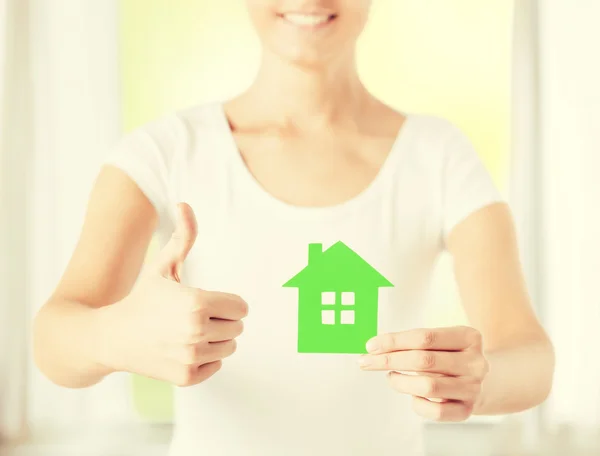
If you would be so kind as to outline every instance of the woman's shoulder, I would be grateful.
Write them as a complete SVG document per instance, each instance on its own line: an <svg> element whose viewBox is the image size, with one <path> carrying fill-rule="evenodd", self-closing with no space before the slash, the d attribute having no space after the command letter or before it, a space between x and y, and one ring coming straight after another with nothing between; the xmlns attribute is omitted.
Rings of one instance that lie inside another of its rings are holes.
<svg viewBox="0 0 600 456"><path fill-rule="evenodd" d="M205 102L186 107L164 111L148 120L143 122L123 133L109 150L106 162L122 162L127 159L132 165L136 163L143 164L157 160L163 165L167 167L179 156L185 153L194 142L194 138L203 132L210 132L215 121L218 117L219 102Z"/></svg>
<svg viewBox="0 0 600 456"><path fill-rule="evenodd" d="M474 156L478 155L469 132L461 125L460 120L437 114L412 112L407 115L408 122L410 123L408 139L412 153L414 159L427 165L442 165L454 155L469 155Z"/></svg>
<svg viewBox="0 0 600 456"><path fill-rule="evenodd" d="M480 169L481 156L471 131L461 125L460 119L454 119L449 116L427 113L413 113L408 114L408 127L403 144L404 162L409 161L414 169L437 178L443 175L448 179L460 179L461 173L455 171L457 167L464 167L461 169Z"/></svg>
<svg viewBox="0 0 600 456"><path fill-rule="evenodd" d="M171 109L163 112L138 126L134 131L143 131L147 133L160 143L164 141L174 140L189 133L192 130L201 130L205 128L210 128L218 120L219 108L222 102L216 101L208 101L182 107Z"/></svg>
<svg viewBox="0 0 600 456"><path fill-rule="evenodd" d="M206 125L207 126L219 120L219 116L221 112L223 101L219 100L209 100L176 109L172 114L177 120L194 128L200 128Z"/></svg>
<svg viewBox="0 0 600 456"><path fill-rule="evenodd" d="M418 132L418 136L422 139L436 140L440 140L444 141L451 138L456 135L465 135L464 131L460 126L458 122L448 117L433 113L425 112L408 112L407 117L413 125L413 128Z"/></svg>
<svg viewBox="0 0 600 456"><path fill-rule="evenodd" d="M219 120L219 113L220 101L209 101L188 106L164 111L130 129L117 138L116 142L109 151L107 161L117 157L137 155L141 158L155 156L160 156L162 161L168 164L176 160L176 157L186 156L194 145L210 140L209 136L215 134Z"/></svg>

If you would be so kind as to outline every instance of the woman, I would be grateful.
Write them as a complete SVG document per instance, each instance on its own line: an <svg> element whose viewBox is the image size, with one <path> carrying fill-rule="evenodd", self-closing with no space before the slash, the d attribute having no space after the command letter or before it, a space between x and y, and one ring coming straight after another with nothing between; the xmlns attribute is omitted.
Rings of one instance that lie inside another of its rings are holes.
<svg viewBox="0 0 600 456"><path fill-rule="evenodd" d="M74 388L92 385L114 372L126 370L188 388L177 388L173 456L210 455L423 455L420 418L459 422L474 414L514 413L540 404L549 394L553 368L552 346L533 312L523 280L510 212L465 135L449 121L433 116L395 111L366 90L355 69L355 44L368 18L370 0L248 0L249 13L264 46L260 71L250 88L235 98L181 109L141 127L121 139L95 182L79 243L57 288L35 319L35 355L38 366L55 383ZM471 327L422 328L421 314L426 288L435 260L444 249L453 256L457 282ZM141 268L152 234L159 234L162 249L155 260Z"/></svg>

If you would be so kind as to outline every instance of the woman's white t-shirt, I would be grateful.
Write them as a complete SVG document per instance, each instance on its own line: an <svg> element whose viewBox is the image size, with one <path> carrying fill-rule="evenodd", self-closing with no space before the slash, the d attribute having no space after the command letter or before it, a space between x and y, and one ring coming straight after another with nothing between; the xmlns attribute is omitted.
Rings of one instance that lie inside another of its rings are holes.
<svg viewBox="0 0 600 456"><path fill-rule="evenodd" d="M105 161L125 171L152 202L161 218L157 232L162 247L173 233L176 203L188 202L197 216L199 236L183 268L182 283L204 289L236 293L248 302L250 311L235 354L225 360L221 371L197 386L175 389L175 431L169 456L243 456L423 455L422 421L411 409L411 397L392 391L383 372L366 372L358 368L356 347L364 345L365 334L403 331L423 326L422 313L432 267L453 227L473 212L502 198L468 138L457 126L442 118L421 114L409 114L383 166L371 184L357 196L341 204L323 208L295 207L273 197L255 180L239 154L221 102L209 102L169 113L121 137Z"/></svg>

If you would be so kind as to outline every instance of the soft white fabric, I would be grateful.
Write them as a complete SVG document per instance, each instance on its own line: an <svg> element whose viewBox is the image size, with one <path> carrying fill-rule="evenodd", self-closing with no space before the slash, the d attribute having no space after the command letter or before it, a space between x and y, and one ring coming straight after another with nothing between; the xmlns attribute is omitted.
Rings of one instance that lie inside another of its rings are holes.
<svg viewBox="0 0 600 456"><path fill-rule="evenodd" d="M359 355L297 353L298 291L281 286L307 265L309 243L322 243L324 249L342 240L394 284L393 288L379 288L378 329L380 333L422 327L423 302L434 263L453 227L473 212L502 198L464 132L448 121L434 116L410 114L379 174L367 189L346 203L324 208L299 208L272 197L254 179L239 154L220 102L214 102L179 110L147 124L126 135L115 146L105 162L122 168L139 186L162 215L158 232L162 246L172 234L175 204L181 200L190 204L198 217L199 236L184 266L183 281L186 285L240 294L251 306L236 353L225 361L222 370L201 385L176 390L175 433L170 456L215 455L389 455L422 456L421 421L411 409L410 397L395 393L388 385L383 372L361 372L356 362Z"/></svg>
<svg viewBox="0 0 600 456"><path fill-rule="evenodd" d="M29 246L25 228L28 222L27 192L29 183L27 173L31 159L31 137L30 132L33 114L30 101L30 71L28 31L28 11L24 2L0 0L0 222L0 304L0 441L22 438L25 431L26 416L25 412L26 398L25 393L28 321L27 307L29 266L27 256Z"/></svg>
<svg viewBox="0 0 600 456"><path fill-rule="evenodd" d="M538 217L541 275L539 297L544 321L555 344L557 362L553 394L546 405L547 423L554 425L571 425L596 435L600 424L600 362L595 350L600 319L600 301L598 297L598 280L600 272L600 216L597 208L600 197L598 174L600 167L600 130L598 126L600 107L600 61L598 57L600 2L593 0L567 2L550 0L539 3L539 105L544 109L537 120L539 129L538 149L527 152L535 154L536 185L538 189L536 204Z"/></svg>
<svg viewBox="0 0 600 456"><path fill-rule="evenodd" d="M532 302L539 316L543 318L542 302L540 298L541 281L543 274L540 269L542 224L539 216L540 200L538 180L539 164L538 97L538 74L537 23L538 19L537 0L522 0L515 3L512 44L513 57L511 90L513 100L519 100L512 104L511 121L511 154L510 167L509 202L515 218L515 223L519 241L519 249L526 282ZM542 426L543 405L511 417L514 420L519 420L522 425L522 443L526 449L532 452L538 449L544 437Z"/></svg>
<svg viewBox="0 0 600 456"><path fill-rule="evenodd" d="M600 105L600 60L596 58L600 32L595 20L600 14L600 3L595 0L573 2L528 0L516 3L513 82L513 136L511 180L511 206L514 210L521 237L523 257L533 301L555 347L556 363L553 390L548 400L532 413L528 438L535 446L540 435L564 426L574 428L584 441L588 432L595 436L600 423L600 361L592 353L600 321L597 284L600 273L600 218L595 207L600 198L597 172L600 166L600 135L597 122ZM567 433L559 433L561 441L568 445Z"/></svg>

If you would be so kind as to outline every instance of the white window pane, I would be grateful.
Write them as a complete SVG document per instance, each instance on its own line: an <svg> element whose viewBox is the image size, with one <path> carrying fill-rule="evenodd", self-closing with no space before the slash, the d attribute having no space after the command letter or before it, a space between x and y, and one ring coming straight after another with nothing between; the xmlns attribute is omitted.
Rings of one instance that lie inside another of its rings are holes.
<svg viewBox="0 0 600 456"><path fill-rule="evenodd" d="M331 310L323 310L322 313L322 324L332 325L335 324L335 311Z"/></svg>
<svg viewBox="0 0 600 456"><path fill-rule="evenodd" d="M353 292L342 292L341 296L342 304L343 305L354 305L355 303L355 293Z"/></svg>
<svg viewBox="0 0 600 456"><path fill-rule="evenodd" d="M341 323L344 324L354 324L355 322L355 311L353 310L343 310L345 311L341 311Z"/></svg>
<svg viewBox="0 0 600 456"><path fill-rule="evenodd" d="M322 295L322 304L327 305L334 305L335 303L335 292L323 292Z"/></svg>

